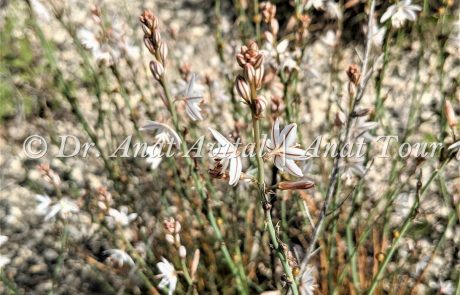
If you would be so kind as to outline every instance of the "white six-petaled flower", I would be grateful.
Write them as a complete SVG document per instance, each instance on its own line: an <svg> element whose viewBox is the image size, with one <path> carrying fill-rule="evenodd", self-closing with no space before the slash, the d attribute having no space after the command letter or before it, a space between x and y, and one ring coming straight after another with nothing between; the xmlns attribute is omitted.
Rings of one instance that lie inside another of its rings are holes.
<svg viewBox="0 0 460 295"><path fill-rule="evenodd" d="M174 129L165 124L154 121L148 121L148 123L144 126L140 128L141 132L143 130L153 130L157 132L158 132L156 138L158 141L162 141L161 140L170 142L176 145L177 148L179 148L181 143L181 140L179 136Z"/></svg>
<svg viewBox="0 0 460 295"><path fill-rule="evenodd" d="M106 220L109 226L109 227L113 228L117 225L124 227L124 226L128 226L131 222L137 218L137 213L132 213L128 214L128 208L125 206L121 206L118 210L111 208L109 209L108 214L106 217Z"/></svg>
<svg viewBox="0 0 460 295"><path fill-rule="evenodd" d="M174 292L176 288L178 277L177 279L177 274L174 268L174 267L169 261L162 257L162 262L157 263L157 266L161 273L157 276L162 279L161 280L159 286L161 288L168 286L168 295L172 295Z"/></svg>
<svg viewBox="0 0 460 295"><path fill-rule="evenodd" d="M189 117L194 121L199 120L203 120L203 118L201 112L200 104L203 99L203 98L202 94L198 92L194 89L195 87L195 83L196 75L194 74L193 73L188 84L186 88L184 99L184 100L186 104L186 112Z"/></svg>
<svg viewBox="0 0 460 295"><path fill-rule="evenodd" d="M382 16L380 21L383 23L387 21L387 20L391 18L392 27L399 28L404 24L406 20L415 21L417 16L416 12L421 10L421 7L418 5L411 4L411 0L404 0L396 3L390 6L385 12Z"/></svg>
<svg viewBox="0 0 460 295"><path fill-rule="evenodd" d="M313 269L311 266L307 266L307 267L303 273L302 273L299 284L299 290L301 295L313 295L316 286L315 282L315 278L313 274Z"/></svg>
<svg viewBox="0 0 460 295"><path fill-rule="evenodd" d="M59 214L60 217L65 219L69 217L71 214L79 212L79 208L77 204L73 201L66 197L62 198L58 201L53 204L52 200L48 196L44 195L36 195L36 198L39 203L36 208L37 213L41 215L45 215L45 222L53 218Z"/></svg>
<svg viewBox="0 0 460 295"><path fill-rule="evenodd" d="M297 147L296 140L297 134L297 126L295 123L287 125L280 133L279 120L277 119L272 127L271 138L267 140L267 147L269 151L269 156L273 156L275 166L281 171L285 171L298 177L302 177L303 174L299 166L294 161L303 161L309 158L306 151Z"/></svg>
<svg viewBox="0 0 460 295"><path fill-rule="evenodd" d="M242 161L240 157L236 146L229 141L221 134L217 131L211 128L208 128L211 132L213 136L218 142L220 145L220 147L213 149L212 154L213 157L221 160L222 168L224 172L229 165L229 185L236 185L240 178L242 170Z"/></svg>
<svg viewBox="0 0 460 295"><path fill-rule="evenodd" d="M126 266L129 267L133 267L135 264L133 260L129 255L129 254L122 250L118 249L110 249L103 252L106 255L108 255L108 261L114 266L118 268L122 268Z"/></svg>

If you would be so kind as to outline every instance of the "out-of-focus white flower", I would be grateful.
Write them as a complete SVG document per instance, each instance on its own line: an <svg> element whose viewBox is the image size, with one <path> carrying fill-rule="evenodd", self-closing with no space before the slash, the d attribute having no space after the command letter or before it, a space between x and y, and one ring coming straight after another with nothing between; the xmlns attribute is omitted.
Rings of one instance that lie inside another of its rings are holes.
<svg viewBox="0 0 460 295"><path fill-rule="evenodd" d="M162 262L157 263L157 266L161 273L157 276L162 279L161 280L159 286L161 288L163 288L167 286L168 290L168 295L172 295L174 292L176 288L178 277L177 279L177 274L172 264L164 258L162 256Z"/></svg>
<svg viewBox="0 0 460 295"><path fill-rule="evenodd" d="M331 0L326 3L326 12L329 17L333 19L337 19L340 20L343 18L343 14L339 4L334 1L331 1Z"/></svg>
<svg viewBox="0 0 460 295"><path fill-rule="evenodd" d="M39 204L38 204L36 208L36 212L41 215L45 215L47 213L48 209L51 204L52 200L46 195L36 195L35 197Z"/></svg>
<svg viewBox="0 0 460 295"><path fill-rule="evenodd" d="M308 10L312 7L314 7L316 10L323 9L324 5L324 0L308 0L308 1L305 6L305 9Z"/></svg>
<svg viewBox="0 0 460 295"><path fill-rule="evenodd" d="M113 57L117 57L120 55L114 51L111 51L111 47L106 44L101 44L100 40L98 39L97 35L86 29L82 28L77 31L77 36L80 40L82 44L86 49L90 50L94 58L98 62L102 62L108 65L113 64Z"/></svg>
<svg viewBox="0 0 460 295"><path fill-rule="evenodd" d="M450 151L455 151L460 149L460 141L458 141L454 143L449 146L448 149Z"/></svg>
<svg viewBox="0 0 460 295"><path fill-rule="evenodd" d="M307 266L304 272L302 273L299 284L299 290L301 295L313 295L316 287L315 279L313 273L313 269L311 266Z"/></svg>
<svg viewBox="0 0 460 295"><path fill-rule="evenodd" d="M5 243L7 242L9 238L8 237L4 235L0 235L0 247Z"/></svg>
<svg viewBox="0 0 460 295"><path fill-rule="evenodd" d="M165 124L154 121L148 121L148 123L139 129L142 130L153 130L157 132L164 138L168 137L168 142L172 142L173 143L179 148L181 143L181 140L179 136L174 129Z"/></svg>
<svg viewBox="0 0 460 295"><path fill-rule="evenodd" d="M365 118L359 118L357 119L352 121L349 133L351 139L355 141L360 138L364 139L365 142L369 142L373 140L375 138L374 137L369 131L374 129L378 127L378 123L376 122L370 121L366 121Z"/></svg>
<svg viewBox="0 0 460 295"><path fill-rule="evenodd" d="M11 261L11 259L6 256L2 255L0 255L0 270L4 268L3 267L10 263Z"/></svg>
<svg viewBox="0 0 460 295"><path fill-rule="evenodd" d="M203 99L202 93L199 92L194 89L196 76L197 75L193 74L192 75L186 89L185 93L184 100L186 104L186 112L189 117L194 121L199 120L203 120L203 118L201 112L200 104Z"/></svg>
<svg viewBox="0 0 460 295"><path fill-rule="evenodd" d="M421 7L418 5L411 4L411 0L404 0L396 3L390 6L382 16L380 21L383 23L387 21L387 20L391 18L391 22L393 27L400 28L404 24L406 20L415 21L417 16L416 12L421 10Z"/></svg>
<svg viewBox="0 0 460 295"><path fill-rule="evenodd" d="M47 8L38 0L30 0L30 4L34 12L38 18L39 19L44 22L48 22L52 19L51 18L50 14Z"/></svg>
<svg viewBox="0 0 460 295"><path fill-rule="evenodd" d="M157 143L155 145L147 147L146 151L147 155L146 161L150 164L151 169L153 170L157 169L162 160L162 159L161 155L162 151L161 145ZM163 134L165 133L160 133Z"/></svg>
<svg viewBox="0 0 460 295"><path fill-rule="evenodd" d="M328 30L325 35L320 38L321 41L328 46L332 47L336 46L337 42L336 34L334 31L330 30Z"/></svg>
<svg viewBox="0 0 460 295"><path fill-rule="evenodd" d="M106 220L109 226L109 227L113 228L117 225L124 226L128 226L131 222L137 218L137 213L132 213L128 214L128 208L125 206L121 206L118 210L111 208L110 208L108 212L108 216L106 216Z"/></svg>
<svg viewBox="0 0 460 295"><path fill-rule="evenodd" d="M386 27L379 27L376 20L373 20L371 23L372 34L371 39L371 44L376 48L381 48L383 44L383 42L386 32ZM368 27L365 31L367 35L367 33L369 29Z"/></svg>
<svg viewBox="0 0 460 295"><path fill-rule="evenodd" d="M242 161L240 157L236 146L229 141L221 134L217 131L211 128L208 128L211 132L213 136L218 142L220 145L220 147L216 148L211 152L213 157L221 160L222 167L222 171L225 171L229 165L229 185L236 185L240 179L241 174L242 170Z"/></svg>
<svg viewBox="0 0 460 295"><path fill-rule="evenodd" d="M411 194L405 193L400 193L396 198L394 202L394 210L396 217L397 217L402 220L408 216L415 201L415 197Z"/></svg>
<svg viewBox="0 0 460 295"><path fill-rule="evenodd" d="M298 177L304 176L301 170L294 161L296 160L303 161L309 158L306 151L299 148L297 148L296 140L297 134L296 135L297 127L295 123L287 125L280 133L279 120L277 119L272 127L271 138L267 140L267 148L270 150L269 155L274 157L274 165L281 171L287 170L286 171Z"/></svg>
<svg viewBox="0 0 460 295"><path fill-rule="evenodd" d="M366 169L364 165L364 160L363 158L355 157L345 157L339 166L342 172L341 178L344 180L346 185L351 185L353 184L353 180L355 177L359 177L359 178L363 177L366 171Z"/></svg>
<svg viewBox="0 0 460 295"><path fill-rule="evenodd" d="M440 281L439 284L439 292L442 294L450 295L454 294L455 290L454 286L453 285L452 281L448 280L449 281Z"/></svg>
<svg viewBox="0 0 460 295"><path fill-rule="evenodd" d="M68 218L70 214L79 212L79 208L77 204L76 204L71 200L65 197L61 199L53 205L51 200L48 196L44 195L37 195L36 197L39 203L36 208L37 213L43 215L47 214L44 219L47 221L59 214L64 219Z"/></svg>
<svg viewBox="0 0 460 295"><path fill-rule="evenodd" d="M103 253L108 256L107 260L115 267L120 268L122 268L126 266L131 267L133 267L135 264L133 260L130 256L129 254L122 250L118 249L110 249L103 252Z"/></svg>

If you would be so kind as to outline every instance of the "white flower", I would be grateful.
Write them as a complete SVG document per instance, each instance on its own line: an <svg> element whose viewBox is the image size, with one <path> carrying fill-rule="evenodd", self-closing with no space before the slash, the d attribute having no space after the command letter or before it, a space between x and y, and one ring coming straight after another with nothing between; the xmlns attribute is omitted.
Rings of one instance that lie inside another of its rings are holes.
<svg viewBox="0 0 460 295"><path fill-rule="evenodd" d="M448 280L449 281L440 281L439 284L439 291L441 294L445 294L449 295L454 294L455 290L454 286L453 285L452 281Z"/></svg>
<svg viewBox="0 0 460 295"><path fill-rule="evenodd" d="M272 127L271 136L271 140L267 139L267 147L270 151L269 155L274 156L274 164L281 171L287 170L286 171L298 177L304 176L301 170L294 161L297 160L303 161L310 157L306 155L306 151L299 148L297 148L296 137L297 126L295 123L287 125L280 133L279 120L277 119Z"/></svg>
<svg viewBox="0 0 460 295"><path fill-rule="evenodd" d="M317 10L322 9L324 6L324 0L308 0L308 1L305 6L306 11L307 10L313 7Z"/></svg>
<svg viewBox="0 0 460 295"><path fill-rule="evenodd" d="M326 11L330 18L335 19L341 20L343 18L343 14L340 5L334 1L328 1L326 4Z"/></svg>
<svg viewBox="0 0 460 295"><path fill-rule="evenodd" d="M222 171L226 170L227 166L229 165L229 185L236 185L239 181L242 170L242 162L241 158L238 153L237 147L229 141L221 134L217 131L211 128L208 128L211 132L213 136L218 142L222 146L215 148L212 152L212 157L222 160Z"/></svg>
<svg viewBox="0 0 460 295"><path fill-rule="evenodd" d="M0 235L0 247L5 243L7 242L9 238L8 237L4 235Z"/></svg>
<svg viewBox="0 0 460 295"><path fill-rule="evenodd" d="M117 224L121 226L127 226L137 217L137 213L132 213L128 214L128 208L125 206L121 206L118 210L111 208L110 208L108 212L108 216L106 216L106 220L109 226L109 227L114 228Z"/></svg>
<svg viewBox="0 0 460 295"><path fill-rule="evenodd" d="M45 22L49 22L51 19L50 13L49 12L47 8L38 0L31 0L30 3L31 6L34 12L41 21Z"/></svg>
<svg viewBox="0 0 460 295"><path fill-rule="evenodd" d="M157 143L155 145L147 147L146 151L147 155L147 157L146 161L151 165L151 169L153 170L157 169L162 160L162 159L161 155L162 151L161 145ZM162 135L165 133L161 133Z"/></svg>
<svg viewBox="0 0 460 295"><path fill-rule="evenodd" d="M376 122L370 121L366 121L366 119L362 117L352 121L349 133L350 134L350 138L355 141L359 139L363 139L366 142L371 142L374 138L374 137L369 131L374 129L378 127L378 123Z"/></svg>
<svg viewBox="0 0 460 295"><path fill-rule="evenodd" d="M64 197L53 205L52 204L51 200L48 196L44 195L37 195L36 197L39 202L39 205L37 205L36 210L39 214L44 215L46 214L45 221L47 221L59 214L63 219L67 218L70 214L79 212L79 208L74 202L69 199Z"/></svg>
<svg viewBox="0 0 460 295"><path fill-rule="evenodd" d="M416 21L416 12L421 10L421 6L411 4L411 0L404 0L396 3L390 6L382 16L380 21L383 23L387 21L387 20L391 18L392 26L399 28L404 24L406 20L412 21Z"/></svg>
<svg viewBox="0 0 460 295"><path fill-rule="evenodd" d="M459 150L460 148L460 141L458 141L452 144L448 147L448 150L451 151Z"/></svg>
<svg viewBox="0 0 460 295"><path fill-rule="evenodd" d="M177 148L179 148L181 143L181 140L179 136L174 129L165 124L154 121L148 121L148 123L144 126L139 129L142 130L153 130L158 132L157 139L160 134L161 134L160 138L166 139L167 137L167 141L175 144Z"/></svg>
<svg viewBox="0 0 460 295"><path fill-rule="evenodd" d="M351 185L353 184L353 180L355 176L360 178L364 176L366 169L364 165L364 158L354 157L346 157L339 166L342 172L341 178L344 180L346 185Z"/></svg>
<svg viewBox="0 0 460 295"><path fill-rule="evenodd" d="M2 255L0 255L0 270L4 268L3 267L10 263L11 261L11 259L6 256Z"/></svg>
<svg viewBox="0 0 460 295"><path fill-rule="evenodd" d="M118 249L110 249L103 252L104 254L110 256L107 258L116 268L121 268L125 266L133 267L135 264L132 258L125 251Z"/></svg>
<svg viewBox="0 0 460 295"><path fill-rule="evenodd" d="M313 295L316 287L315 280L313 273L313 269L311 266L307 266L304 272L302 273L299 284L299 290L301 295Z"/></svg>
<svg viewBox="0 0 460 295"><path fill-rule="evenodd" d="M199 91L194 90L195 84L195 80L196 76L197 75L193 74L192 75L186 89L185 93L184 100L186 104L186 112L189 117L194 121L199 120L203 120L203 118L201 112L200 104L203 99L202 93L198 92Z"/></svg>
<svg viewBox="0 0 460 295"><path fill-rule="evenodd" d="M337 43L337 39L336 34L334 31L330 30L328 30L325 35L320 38L321 41L328 46L332 47L336 46Z"/></svg>
<svg viewBox="0 0 460 295"><path fill-rule="evenodd" d="M52 200L46 195L36 195L35 197L36 199L39 203L36 208L36 212L41 215L45 215L47 213L48 209L51 204Z"/></svg>
<svg viewBox="0 0 460 295"><path fill-rule="evenodd" d="M383 26L381 27L378 26L377 21L376 22L375 20L371 22L372 35L371 38L371 44L376 48L381 48L383 44L384 39L386 32L386 27ZM367 30L369 29L368 27Z"/></svg>
<svg viewBox="0 0 460 295"><path fill-rule="evenodd" d="M176 288L178 277L177 279L177 274L172 264L164 258L162 256L162 262L157 263L157 266L161 273L161 274L157 276L162 279L161 280L159 286L161 288L168 286L168 295L172 295L174 292Z"/></svg>

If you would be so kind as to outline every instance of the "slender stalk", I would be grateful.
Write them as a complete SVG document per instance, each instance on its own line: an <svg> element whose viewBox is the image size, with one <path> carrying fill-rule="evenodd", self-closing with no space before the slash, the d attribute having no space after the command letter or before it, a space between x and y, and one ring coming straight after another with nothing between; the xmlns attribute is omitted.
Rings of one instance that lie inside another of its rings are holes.
<svg viewBox="0 0 460 295"><path fill-rule="evenodd" d="M292 273L292 270L287 259L287 249L282 248L287 246L283 242L279 241L272 219L271 212L271 205L265 193L264 164L261 148L261 138L259 121L253 111L252 115L253 129L253 137L254 135L256 157L258 174L257 174L259 198L263 206L265 221L269 234L273 249L280 260L285 273L289 280L291 292L295 295L299 295L297 284Z"/></svg>

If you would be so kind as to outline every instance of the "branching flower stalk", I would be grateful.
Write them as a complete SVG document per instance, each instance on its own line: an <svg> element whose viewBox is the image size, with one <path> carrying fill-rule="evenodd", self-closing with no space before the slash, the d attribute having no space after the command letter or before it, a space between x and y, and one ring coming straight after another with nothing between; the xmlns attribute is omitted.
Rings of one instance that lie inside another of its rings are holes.
<svg viewBox="0 0 460 295"><path fill-rule="evenodd" d="M340 138L338 146L338 150L340 150L348 139L352 120L355 119L353 115L356 108L363 96L368 81L372 73L372 70L368 71L368 67L371 47L371 41L373 34L371 27L371 23L374 15L375 4L375 0L371 0L368 25L369 29L366 41L365 55L362 65L362 70L363 76L362 78L357 67L353 70L351 66L347 73L350 79L349 84L349 94L352 99L347 118L344 137ZM309 246L301 265L302 270L306 269L307 266L313 252L315 250L316 242L321 232L323 224L325 220L329 205L333 197L337 192L337 188L339 176L339 167L341 160L340 156L336 156L334 160L333 169L331 173L330 180L326 194L326 198L322 207L316 226L313 231Z"/></svg>
<svg viewBox="0 0 460 295"><path fill-rule="evenodd" d="M187 154L187 146L180 129L178 116L174 104L173 98L169 89L165 73L165 68L168 51L166 43L162 41L158 27L158 21L151 11L144 11L140 18L144 32L144 43L149 51L155 56L155 60L150 62L150 68L154 77L160 84L164 92L166 106L171 115L174 128L178 131L181 138L180 149L183 154ZM246 281L246 277L239 272L238 268L232 258L216 220L212 208L209 204L209 199L202 181L196 170L194 163L190 157L184 157L188 168L193 180L196 189L201 199L208 205L207 212L207 217L211 226L215 233L225 260L232 273L236 279L238 289L241 294L247 294L247 289L244 285Z"/></svg>
<svg viewBox="0 0 460 295"><path fill-rule="evenodd" d="M251 109L252 124L257 166L257 181L259 198L262 205L265 219L265 223L268 229L271 243L274 251L280 260L286 276L285 280L289 285L292 294L299 294L297 284L295 280L288 256L289 249L287 245L280 240L271 215L271 204L266 192L266 188L264 172L264 159L262 153L260 123L260 118L265 108L265 99L257 95L257 90L261 88L263 73L264 73L263 60L263 55L258 52L258 45L254 42L250 42L247 46L243 46L240 54L237 55L237 60L239 64L244 70L244 76L238 76L236 82L236 86L239 93Z"/></svg>

